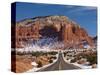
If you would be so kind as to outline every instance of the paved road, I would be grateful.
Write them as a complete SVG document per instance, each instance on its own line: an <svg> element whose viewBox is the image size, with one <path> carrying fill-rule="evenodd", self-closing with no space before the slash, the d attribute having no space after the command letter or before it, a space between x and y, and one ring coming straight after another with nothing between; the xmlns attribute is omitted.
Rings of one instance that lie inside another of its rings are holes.
<svg viewBox="0 0 100 75"><path fill-rule="evenodd" d="M38 70L39 71L50 71L63 70L69 70L76 69L80 69L80 68L72 64L66 63L63 58L62 53L60 51L58 58L58 59L55 63L50 66L46 67L46 68Z"/></svg>

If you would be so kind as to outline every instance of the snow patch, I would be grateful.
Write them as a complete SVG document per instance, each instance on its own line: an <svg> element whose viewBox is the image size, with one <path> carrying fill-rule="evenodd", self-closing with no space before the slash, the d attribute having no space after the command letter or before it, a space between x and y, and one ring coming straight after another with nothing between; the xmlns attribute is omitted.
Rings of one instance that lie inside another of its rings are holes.
<svg viewBox="0 0 100 75"><path fill-rule="evenodd" d="M88 66L83 64L79 64L76 62L71 64L81 67L83 69L91 69L92 67L93 66Z"/></svg>
<svg viewBox="0 0 100 75"><path fill-rule="evenodd" d="M54 62L47 65L42 66L44 67L38 68L34 67L25 73L37 72L35 71L37 71L48 67L52 65L58 60L58 55L60 54L56 54L57 59L52 61Z"/></svg>

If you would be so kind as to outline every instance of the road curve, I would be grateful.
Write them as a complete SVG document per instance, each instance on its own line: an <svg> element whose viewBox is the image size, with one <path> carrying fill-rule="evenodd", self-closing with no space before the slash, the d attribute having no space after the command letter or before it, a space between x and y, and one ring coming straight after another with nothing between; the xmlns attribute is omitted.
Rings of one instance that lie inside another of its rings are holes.
<svg viewBox="0 0 100 75"><path fill-rule="evenodd" d="M79 67L72 64L70 64L64 61L63 56L61 52L59 52L58 59L55 63L45 68L41 69L35 72L47 71L51 71L64 70L68 70L77 69L81 69Z"/></svg>

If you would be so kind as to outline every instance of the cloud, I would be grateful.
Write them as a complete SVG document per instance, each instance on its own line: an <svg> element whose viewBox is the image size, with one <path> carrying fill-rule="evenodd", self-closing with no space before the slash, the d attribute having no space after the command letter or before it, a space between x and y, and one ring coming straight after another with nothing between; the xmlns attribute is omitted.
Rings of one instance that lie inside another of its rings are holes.
<svg viewBox="0 0 100 75"><path fill-rule="evenodd" d="M71 9L69 9L68 13L78 13L87 11L91 11L92 10L93 11L97 9L96 7L92 7L84 6L73 6L75 7L71 7Z"/></svg>

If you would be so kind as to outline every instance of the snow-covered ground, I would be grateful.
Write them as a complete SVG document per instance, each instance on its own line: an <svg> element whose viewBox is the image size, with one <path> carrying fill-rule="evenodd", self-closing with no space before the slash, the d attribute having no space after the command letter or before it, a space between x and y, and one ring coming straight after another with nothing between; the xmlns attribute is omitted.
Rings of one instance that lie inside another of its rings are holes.
<svg viewBox="0 0 100 75"><path fill-rule="evenodd" d="M40 51L44 52L48 52L53 51L57 52L58 50L51 49L46 46L44 47L40 47L36 45L32 46L30 46L23 48L18 48L17 47L16 52L40 52Z"/></svg>
<svg viewBox="0 0 100 75"><path fill-rule="evenodd" d="M45 37L41 39L37 41L31 41L33 40L26 42L28 43L24 45L24 48L17 48L16 51L21 52L27 52L31 51L29 52L34 51L42 51L46 52L51 51L57 51L53 49L60 47L63 47L65 45L61 42L56 40L59 38L49 38ZM12 51L14 50L13 48Z"/></svg>
<svg viewBox="0 0 100 75"><path fill-rule="evenodd" d="M93 66L89 66L84 64L79 64L76 62L74 63L72 63L72 64L77 66L83 69L91 69L92 67Z"/></svg>
<svg viewBox="0 0 100 75"><path fill-rule="evenodd" d="M71 59L67 60L65 58L63 54L63 58L66 63L72 64L81 68L82 69L91 69L92 67L93 66L89 66L84 64L78 64L77 62L73 63L70 63Z"/></svg>
<svg viewBox="0 0 100 75"><path fill-rule="evenodd" d="M50 66L55 63L58 59L58 54L56 54L57 59L52 61L54 62L47 65L43 65L45 66L39 68L35 67L34 67L25 73L28 73L35 72L41 69L43 69L49 66ZM32 61L32 63L33 63L33 62Z"/></svg>

